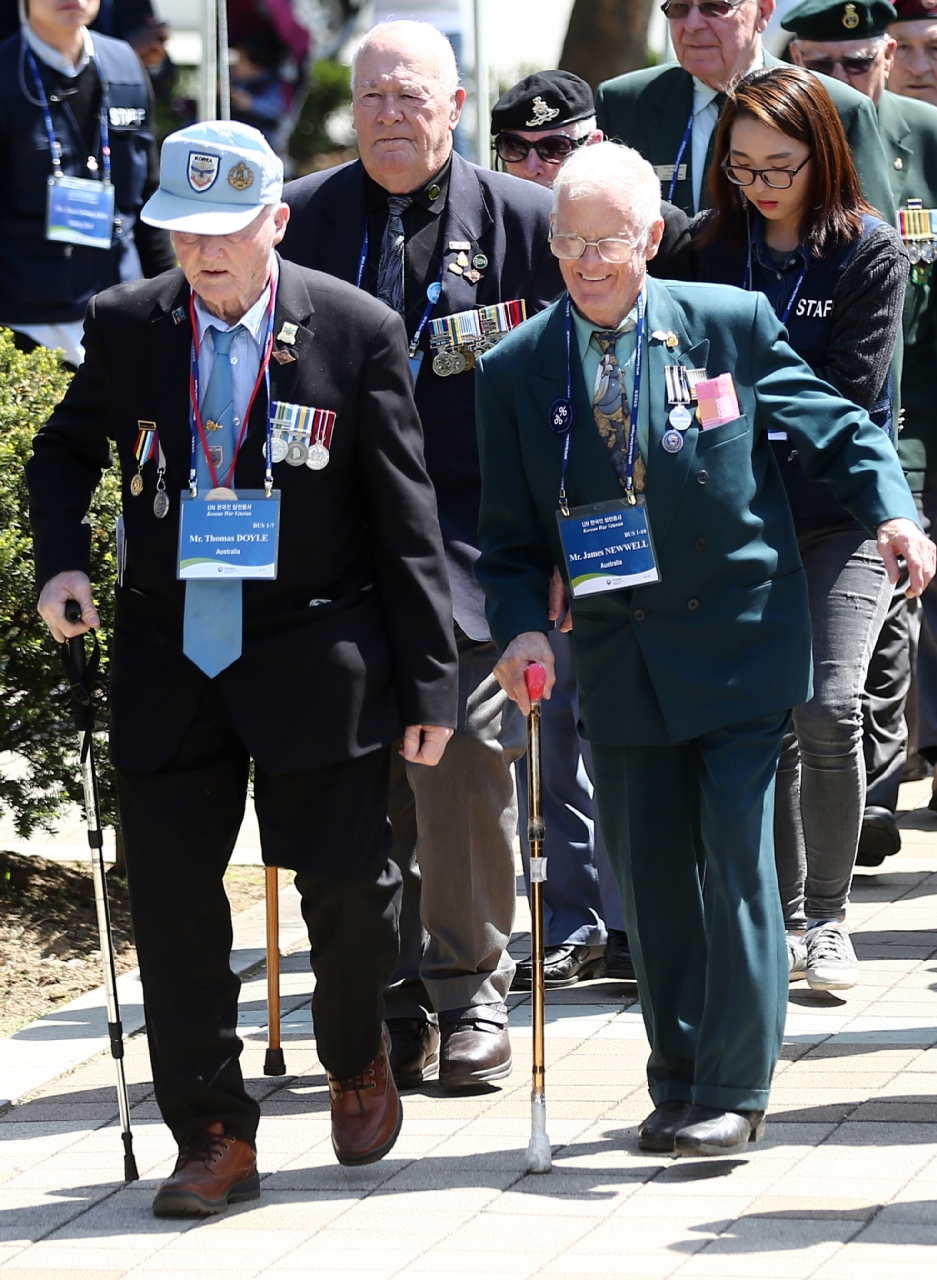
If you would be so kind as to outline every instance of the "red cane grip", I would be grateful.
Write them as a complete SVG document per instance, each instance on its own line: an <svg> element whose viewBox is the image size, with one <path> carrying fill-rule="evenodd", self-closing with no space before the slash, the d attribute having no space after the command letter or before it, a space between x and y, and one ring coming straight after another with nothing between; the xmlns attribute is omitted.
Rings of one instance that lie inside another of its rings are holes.
<svg viewBox="0 0 937 1280"><path fill-rule="evenodd" d="M525 669L525 677L528 693L531 703L538 702L542 699L545 686L546 674L544 667L538 663L532 663Z"/></svg>

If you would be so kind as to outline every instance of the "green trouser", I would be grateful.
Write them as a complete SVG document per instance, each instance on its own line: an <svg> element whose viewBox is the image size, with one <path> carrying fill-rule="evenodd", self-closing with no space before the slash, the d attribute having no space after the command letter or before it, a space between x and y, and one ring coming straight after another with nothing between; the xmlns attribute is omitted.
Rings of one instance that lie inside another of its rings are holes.
<svg viewBox="0 0 937 1280"><path fill-rule="evenodd" d="M651 1051L648 1063L649 1090L655 1105L674 1098L724 1110L764 1110L782 1042L789 978L773 846L774 782L781 742L789 718L787 713L732 725L675 746L610 746L593 743L596 796L608 852L622 889L626 924Z"/></svg>

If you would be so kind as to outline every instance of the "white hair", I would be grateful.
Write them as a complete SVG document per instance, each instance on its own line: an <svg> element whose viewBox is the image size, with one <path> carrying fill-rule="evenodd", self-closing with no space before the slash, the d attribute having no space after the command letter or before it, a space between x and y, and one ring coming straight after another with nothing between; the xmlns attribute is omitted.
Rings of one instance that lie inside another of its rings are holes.
<svg viewBox="0 0 937 1280"><path fill-rule="evenodd" d="M594 115L586 119L574 122L567 126L562 126L567 130L570 137L576 139L586 136L597 129L597 121Z"/></svg>
<svg viewBox="0 0 937 1280"><path fill-rule="evenodd" d="M459 86L459 73L454 50L448 38L431 23L417 20L394 20L376 24L366 34L354 53L351 64L351 78L353 87L356 79L356 69L359 56L373 44L399 44L402 51L415 46L436 57L438 81L444 94L451 97Z"/></svg>
<svg viewBox="0 0 937 1280"><path fill-rule="evenodd" d="M651 165L636 151L620 144L605 141L580 148L571 154L561 167L553 186L553 213L557 214L561 197L571 200L591 197L613 195L626 207L639 239L645 239L654 223L660 219L661 192L659 179Z"/></svg>

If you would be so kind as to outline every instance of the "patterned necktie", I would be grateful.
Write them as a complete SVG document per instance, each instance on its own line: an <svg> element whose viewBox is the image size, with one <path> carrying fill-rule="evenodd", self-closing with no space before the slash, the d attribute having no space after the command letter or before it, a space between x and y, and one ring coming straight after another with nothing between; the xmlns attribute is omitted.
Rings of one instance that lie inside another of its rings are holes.
<svg viewBox="0 0 937 1280"><path fill-rule="evenodd" d="M623 335L620 331L594 331L593 336L602 351L602 357L597 371L593 394L593 411L598 430L609 451L609 459L624 491L626 487L628 445L632 423L622 373L615 351L617 340ZM643 491L645 483L645 465L636 446L634 474L634 489Z"/></svg>
<svg viewBox="0 0 937 1280"><path fill-rule="evenodd" d="M186 581L183 641L183 651L208 677L214 677L240 657L242 649L242 583L238 580L191 580ZM234 423L234 394L230 347L236 334L244 331L243 325L224 332L209 325L213 338L213 361L210 377L201 405L201 416L219 485L224 485L234 457L235 438ZM204 497L215 484L200 440L197 450L197 479L200 496Z"/></svg>
<svg viewBox="0 0 937 1280"><path fill-rule="evenodd" d="M405 235L401 215L412 203L411 196L389 196L387 201L389 212L380 251L377 286L377 297L403 316L404 312L404 257Z"/></svg>

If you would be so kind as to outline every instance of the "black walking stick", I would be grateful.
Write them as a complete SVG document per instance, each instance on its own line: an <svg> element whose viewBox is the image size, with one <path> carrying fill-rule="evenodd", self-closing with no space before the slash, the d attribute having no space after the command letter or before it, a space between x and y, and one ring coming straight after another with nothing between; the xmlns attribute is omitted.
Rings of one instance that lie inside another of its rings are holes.
<svg viewBox="0 0 937 1280"><path fill-rule="evenodd" d="M543 856L545 829L542 806L541 753L541 702L546 676L544 667L533 662L524 672L531 706L527 722L528 746L528 840L530 852L530 881L532 992L532 1051L531 1135L526 1154L526 1171L533 1173L550 1173L552 1166L551 1146L546 1130L544 1011L544 936L543 883L546 879L546 860Z"/></svg>
<svg viewBox="0 0 937 1280"><path fill-rule="evenodd" d="M280 1040L280 963L279 940L278 883L277 867L266 866L265 871L267 983L268 1029L268 1042L263 1069L266 1076L282 1076L287 1072Z"/></svg>
<svg viewBox="0 0 937 1280"><path fill-rule="evenodd" d="M124 1047L117 992L115 958L106 883L98 790L94 764L94 710L92 692L100 657L99 642L95 639L90 662L86 662L84 635L70 638L63 647L63 664L69 680L74 701L73 716L79 735L79 747L88 841L91 853L95 900L104 974L108 1031L111 1053L116 1065L118 1102L124 1152L124 1178L126 1182L136 1181L139 1176L133 1152L128 1093L124 1069ZM67 600L65 607L65 619L72 624L81 622L82 611L77 601Z"/></svg>

